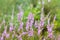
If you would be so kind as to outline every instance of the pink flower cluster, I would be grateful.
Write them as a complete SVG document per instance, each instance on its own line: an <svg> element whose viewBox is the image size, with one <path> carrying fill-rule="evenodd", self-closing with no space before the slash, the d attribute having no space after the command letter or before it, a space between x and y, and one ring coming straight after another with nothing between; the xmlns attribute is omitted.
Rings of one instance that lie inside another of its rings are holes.
<svg viewBox="0 0 60 40"><path fill-rule="evenodd" d="M22 38L23 35L28 35L28 37L31 37L34 36L34 29L33 29L33 25L34 27L37 28L37 34L38 34L38 37L44 28L44 24L45 24L45 17L43 18L41 16L40 21L35 20L35 23L34 23L34 15L30 12L27 19L27 18L26 27L24 26L25 24L23 23L22 18L23 18L23 11L20 11L18 15L18 22L19 22L19 27L18 27L18 30L16 30L12 22L10 22L10 26L8 32L7 32L7 27L4 25L4 30L0 38L0 40L4 40L5 38L9 38L10 36L12 36L12 38L14 38L14 36L17 37L18 40L24 40ZM47 28L48 36L49 38L52 38L53 37L53 26L55 26L53 24L50 24L50 19L48 19L48 23L46 28ZM25 27L26 31L24 31L24 27ZM54 21L56 17L54 17ZM4 24L5 24L5 23ZM22 32L21 32L22 31ZM21 32L21 33L20 33Z"/></svg>

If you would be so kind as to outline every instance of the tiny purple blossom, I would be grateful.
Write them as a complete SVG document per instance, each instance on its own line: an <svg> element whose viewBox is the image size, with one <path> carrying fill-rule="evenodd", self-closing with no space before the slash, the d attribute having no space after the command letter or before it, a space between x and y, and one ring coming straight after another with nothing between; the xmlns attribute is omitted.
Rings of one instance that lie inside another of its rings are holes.
<svg viewBox="0 0 60 40"><path fill-rule="evenodd" d="M33 36L33 30L29 30L28 32L28 36Z"/></svg>
<svg viewBox="0 0 60 40"><path fill-rule="evenodd" d="M48 36L50 38L54 37L53 36L53 33L49 33Z"/></svg>
<svg viewBox="0 0 60 40"><path fill-rule="evenodd" d="M6 38L9 38L10 34L6 34Z"/></svg>
<svg viewBox="0 0 60 40"><path fill-rule="evenodd" d="M0 40L4 40L4 39L3 35L0 39Z"/></svg>
<svg viewBox="0 0 60 40"><path fill-rule="evenodd" d="M23 29L23 22L21 22L20 25L20 29Z"/></svg>
<svg viewBox="0 0 60 40"><path fill-rule="evenodd" d="M38 30L38 35L40 35L41 31L42 30Z"/></svg>
<svg viewBox="0 0 60 40"><path fill-rule="evenodd" d="M13 24L11 22L10 25L9 31L12 32L14 28L13 29Z"/></svg>
<svg viewBox="0 0 60 40"><path fill-rule="evenodd" d="M19 27L18 30L19 32L21 28L23 31L23 22L21 22Z"/></svg>
<svg viewBox="0 0 60 40"><path fill-rule="evenodd" d="M13 31L13 27L10 27L9 31L10 29L10 32Z"/></svg>

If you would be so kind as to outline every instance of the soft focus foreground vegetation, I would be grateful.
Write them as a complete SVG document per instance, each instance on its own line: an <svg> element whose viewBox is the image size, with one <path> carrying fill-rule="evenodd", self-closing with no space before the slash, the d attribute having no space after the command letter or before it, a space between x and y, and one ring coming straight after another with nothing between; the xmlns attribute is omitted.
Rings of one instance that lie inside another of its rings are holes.
<svg viewBox="0 0 60 40"><path fill-rule="evenodd" d="M0 25L2 22L4 18L6 22L5 25L7 25L9 29L9 24L11 21L11 17L13 12L14 13L14 17L12 23L13 21L13 25L16 27L16 31L19 26L19 23L17 19L17 15L19 12L20 11L19 7L20 5L24 13L23 20L22 20L25 24L27 20L27 18L29 13L32 12L34 15L34 20L38 20L39 21L40 20L41 8L41 4L39 0L0 0ZM59 35L60 35L60 0L51 0L50 4L49 2L48 4L47 0L43 0L45 1L44 8L44 15L46 16L50 10L51 15L50 13L51 17L51 22L54 20L52 20L54 16L55 14L56 16L56 20L54 22L54 26L53 30L56 37ZM34 37L30 37L30 39L28 36L28 39L27 39L27 35L26 37L24 36L23 35L23 40L33 40L39 40L39 38L35 32ZM0 28L0 36L3 31L5 29L3 28L4 24L2 24L2 28ZM48 34L44 32L42 33L46 36ZM14 39L11 40L17 40L15 36ZM35 27L34 30L36 30ZM9 30L8 28L7 32ZM25 25L24 24L24 26L25 26ZM45 30L46 30L46 29L45 28ZM24 29L24 31L25 31L25 30ZM12 34L12 33L11 32L11 34ZM7 40L8 40L8 39L7 38Z"/></svg>

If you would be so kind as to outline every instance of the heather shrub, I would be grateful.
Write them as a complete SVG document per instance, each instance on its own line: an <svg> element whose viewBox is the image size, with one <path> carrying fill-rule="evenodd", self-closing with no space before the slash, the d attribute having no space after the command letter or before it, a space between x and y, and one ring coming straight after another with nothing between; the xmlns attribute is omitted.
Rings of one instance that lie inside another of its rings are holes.
<svg viewBox="0 0 60 40"><path fill-rule="evenodd" d="M1 15L0 13L1 16L0 17L3 17L1 18L0 19L0 40L60 40L60 34L59 36L60 31L59 27L60 29L59 25L60 26L59 22L59 18L57 17L60 17L56 15L59 15L59 9L58 8L60 7L56 7L56 5L59 6L56 4L54 4L53 0L45 0L47 1L43 0L30 0L32 1L28 0L27 1L21 0L23 1L20 0L20 3L19 0L16 0L16 5L12 4L12 7L10 6L8 4L7 9L10 7L11 9L8 10L7 11L3 9L1 9L5 11L2 11ZM12 13L11 11L12 8ZM25 2L25 6L24 4ZM10 14L9 12L10 10ZM52 5L53 4L55 5Z"/></svg>

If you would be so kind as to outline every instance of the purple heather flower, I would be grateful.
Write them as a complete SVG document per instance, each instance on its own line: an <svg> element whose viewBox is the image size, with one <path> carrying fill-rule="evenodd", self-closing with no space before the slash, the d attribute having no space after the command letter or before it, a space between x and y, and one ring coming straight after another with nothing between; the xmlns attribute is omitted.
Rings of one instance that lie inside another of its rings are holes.
<svg viewBox="0 0 60 40"><path fill-rule="evenodd" d="M34 29L28 31L28 36L33 36L33 30Z"/></svg>
<svg viewBox="0 0 60 40"><path fill-rule="evenodd" d="M23 22L21 22L20 25L20 29L23 29Z"/></svg>
<svg viewBox="0 0 60 40"><path fill-rule="evenodd" d="M53 32L52 31L53 25L50 24L50 19L48 19L48 23L47 27L48 33L48 37L51 38L53 37Z"/></svg>
<svg viewBox="0 0 60 40"><path fill-rule="evenodd" d="M10 34L6 34L6 38L9 38Z"/></svg>
<svg viewBox="0 0 60 40"><path fill-rule="evenodd" d="M39 28L38 33L39 36L41 32L41 31Z"/></svg>
<svg viewBox="0 0 60 40"><path fill-rule="evenodd" d="M31 12L28 16L28 20L32 20L33 22L34 18L34 17L32 13Z"/></svg>
<svg viewBox="0 0 60 40"><path fill-rule="evenodd" d="M4 39L3 35L0 39L0 40L4 40Z"/></svg>
<svg viewBox="0 0 60 40"><path fill-rule="evenodd" d="M18 21L20 21L23 16L23 11L20 11L17 16L18 16Z"/></svg>
<svg viewBox="0 0 60 40"><path fill-rule="evenodd" d="M19 31L21 30L19 29L23 29L23 22L21 22L18 30Z"/></svg>
<svg viewBox="0 0 60 40"><path fill-rule="evenodd" d="M48 33L48 37L51 38L53 37L53 33Z"/></svg>
<svg viewBox="0 0 60 40"><path fill-rule="evenodd" d="M26 28L27 32L29 29L30 27L31 29L34 21L34 17L32 13L31 12L28 16L28 19L26 24Z"/></svg>
<svg viewBox="0 0 60 40"><path fill-rule="evenodd" d="M14 27L13 29L13 25L14 24L10 23L10 27L9 30L10 32L13 31Z"/></svg>
<svg viewBox="0 0 60 40"><path fill-rule="evenodd" d="M28 32L29 28L29 21L27 21L26 24L26 29Z"/></svg>
<svg viewBox="0 0 60 40"><path fill-rule="evenodd" d="M10 27L9 31L10 29L10 32L13 31L13 27Z"/></svg>
<svg viewBox="0 0 60 40"><path fill-rule="evenodd" d="M27 32L23 32L22 35L28 34L27 33Z"/></svg>
<svg viewBox="0 0 60 40"><path fill-rule="evenodd" d="M31 12L28 16L28 20L34 19L33 18L33 14Z"/></svg>
<svg viewBox="0 0 60 40"><path fill-rule="evenodd" d="M51 25L47 25L47 28L48 32L52 32L52 28Z"/></svg>
<svg viewBox="0 0 60 40"><path fill-rule="evenodd" d="M39 23L38 26L38 35L40 35L40 34L43 29L42 27L44 26L39 25L42 23Z"/></svg>
<svg viewBox="0 0 60 40"><path fill-rule="evenodd" d="M52 32L52 28L50 24L50 19L49 17L48 22L47 28L48 32Z"/></svg>
<svg viewBox="0 0 60 40"><path fill-rule="evenodd" d="M7 31L7 27L5 25L5 30L3 31L2 36L5 36L7 39L9 37L9 33L8 35L6 29Z"/></svg>
<svg viewBox="0 0 60 40"><path fill-rule="evenodd" d="M34 21L34 17L32 13L31 12L28 16L28 21L31 23L35 22Z"/></svg>
<svg viewBox="0 0 60 40"><path fill-rule="evenodd" d="M41 19L40 23L40 27L43 27L44 25L44 19Z"/></svg>
<svg viewBox="0 0 60 40"><path fill-rule="evenodd" d="M31 20L29 23L30 27L32 27L34 20Z"/></svg>

